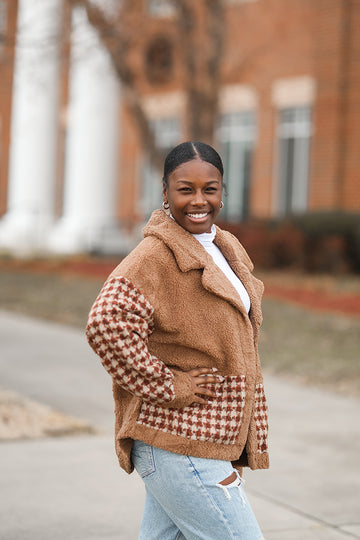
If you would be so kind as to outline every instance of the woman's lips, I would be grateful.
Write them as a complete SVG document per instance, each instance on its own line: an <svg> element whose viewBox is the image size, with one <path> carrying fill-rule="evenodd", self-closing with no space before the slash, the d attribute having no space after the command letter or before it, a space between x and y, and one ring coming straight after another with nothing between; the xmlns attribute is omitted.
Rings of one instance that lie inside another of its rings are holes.
<svg viewBox="0 0 360 540"><path fill-rule="evenodd" d="M205 212L201 213L188 213L186 214L189 219L194 222L199 223L206 221L207 218L209 214L209 212Z"/></svg>

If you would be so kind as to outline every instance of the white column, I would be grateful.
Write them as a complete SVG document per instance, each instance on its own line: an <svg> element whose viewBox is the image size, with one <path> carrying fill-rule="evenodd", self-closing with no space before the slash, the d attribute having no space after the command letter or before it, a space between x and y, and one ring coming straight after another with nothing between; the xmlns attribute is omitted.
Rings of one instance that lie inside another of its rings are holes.
<svg viewBox="0 0 360 540"><path fill-rule="evenodd" d="M59 46L62 9L62 0L19 0L18 9L17 34L14 73L11 128L8 199L7 212L0 224L0 245L19 252L42 248L48 228L53 218L53 202L56 167L57 125L59 86Z"/></svg>
<svg viewBox="0 0 360 540"><path fill-rule="evenodd" d="M107 239L116 229L115 213L117 169L118 169L120 85L114 72L109 54L100 42L96 33L89 23L84 8L78 7L73 9L69 101L66 148L65 178L63 215L51 236L50 249L61 252L73 252L103 248Z"/></svg>

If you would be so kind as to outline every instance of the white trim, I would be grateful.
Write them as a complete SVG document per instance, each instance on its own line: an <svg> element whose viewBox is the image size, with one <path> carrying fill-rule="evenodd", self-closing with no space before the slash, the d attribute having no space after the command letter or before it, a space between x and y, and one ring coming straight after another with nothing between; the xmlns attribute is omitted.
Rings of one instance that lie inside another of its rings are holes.
<svg viewBox="0 0 360 540"><path fill-rule="evenodd" d="M237 111L252 110L257 109L258 101L255 90L250 85L235 84L233 85L228 85L221 88L219 95L219 108L221 113L232 113Z"/></svg>
<svg viewBox="0 0 360 540"><path fill-rule="evenodd" d="M272 102L275 107L279 109L288 107L292 107L306 105L311 105L315 102L316 87L316 83L314 78L310 76L303 76L298 77L275 80L272 86Z"/></svg>
<svg viewBox="0 0 360 540"><path fill-rule="evenodd" d="M259 1L257 0L227 0L229 4L234 4L249 3Z"/></svg>
<svg viewBox="0 0 360 540"><path fill-rule="evenodd" d="M146 113L150 119L155 120L159 118L178 117L182 117L185 110L185 96L184 92L178 91L169 93L148 96L143 99L143 105Z"/></svg>

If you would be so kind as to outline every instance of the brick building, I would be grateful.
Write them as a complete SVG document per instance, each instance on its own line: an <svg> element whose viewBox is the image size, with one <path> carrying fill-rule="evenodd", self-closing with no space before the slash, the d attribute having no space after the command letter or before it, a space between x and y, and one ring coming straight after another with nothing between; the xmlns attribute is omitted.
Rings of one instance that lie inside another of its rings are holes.
<svg viewBox="0 0 360 540"><path fill-rule="evenodd" d="M13 56L10 45L4 45L0 59L1 92L0 97L1 132L0 191L0 245L10 248L21 245L66 252L96 249L126 249L137 240L139 227L153 210L161 204L160 174L153 170L145 153L141 151L139 134L124 101L106 51L102 49L80 8L74 9L72 15L62 0L48 0L46 11L40 9L41 0L1 1L0 6L1 34L13 35L18 18L18 43ZM320 210L360 211L360 61L360 0L226 0L226 37L215 144L223 155L228 194L221 218L234 223L252 217L269 218ZM143 103L156 134L157 145L165 149L187 138L185 106L186 101L182 86L183 71L178 59L177 44L172 44L174 12L167 0L133 0L137 10L143 10L147 19L146 30L133 59L138 65ZM40 53L41 48L21 47L21 41L61 34L72 16L73 31L69 49L60 51L54 42L45 62ZM155 72L148 45L162 43L172 46L173 56L162 58L163 64L171 63L170 77ZM24 72L30 60L41 66L39 74L46 80L46 87ZM33 14L39 25L19 24ZM85 42L87 50L93 48L91 54L82 54L81 47Z"/></svg>

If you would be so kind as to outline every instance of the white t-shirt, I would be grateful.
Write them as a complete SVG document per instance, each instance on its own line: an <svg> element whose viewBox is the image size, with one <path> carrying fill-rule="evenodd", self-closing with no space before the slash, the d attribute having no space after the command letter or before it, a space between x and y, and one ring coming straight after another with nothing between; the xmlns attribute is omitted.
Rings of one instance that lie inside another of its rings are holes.
<svg viewBox="0 0 360 540"><path fill-rule="evenodd" d="M250 298L243 284L233 271L221 251L213 242L216 234L216 230L213 224L210 233L194 234L193 235L202 245L207 252L211 255L215 263L225 275L226 277L232 284L238 293L244 305L247 312L249 313L250 307Z"/></svg>

